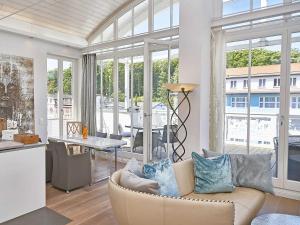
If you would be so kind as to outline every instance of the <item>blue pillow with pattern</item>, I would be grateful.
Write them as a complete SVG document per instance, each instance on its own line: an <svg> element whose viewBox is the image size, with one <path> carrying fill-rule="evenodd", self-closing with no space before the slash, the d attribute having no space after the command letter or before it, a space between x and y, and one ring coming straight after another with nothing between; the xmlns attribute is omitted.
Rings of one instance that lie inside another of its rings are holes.
<svg viewBox="0 0 300 225"><path fill-rule="evenodd" d="M231 192L235 189L232 181L231 166L230 157L227 155L223 155L215 158L207 159L194 152L193 151L192 156L194 163L195 187L195 193L218 193Z"/></svg>
<svg viewBox="0 0 300 225"><path fill-rule="evenodd" d="M169 159L165 159L158 162L156 162L149 164L145 164L143 168L144 176L149 179L157 181L160 187L160 195L167 196L175 197L179 197L180 195L176 179L171 160Z"/></svg>

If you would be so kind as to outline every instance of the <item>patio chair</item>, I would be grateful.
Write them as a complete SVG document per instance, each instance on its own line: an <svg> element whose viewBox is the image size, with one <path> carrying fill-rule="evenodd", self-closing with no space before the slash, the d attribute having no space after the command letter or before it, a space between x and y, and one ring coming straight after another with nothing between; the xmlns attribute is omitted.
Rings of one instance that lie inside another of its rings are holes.
<svg viewBox="0 0 300 225"><path fill-rule="evenodd" d="M124 130L121 124L118 124L118 130L119 134L123 137L131 137L131 132L128 132L124 131Z"/></svg>
<svg viewBox="0 0 300 225"><path fill-rule="evenodd" d="M156 152L157 157L161 158L162 152L161 153L162 148L165 152L166 150L165 145L161 139L161 135L160 134L156 132L152 132L152 149L153 153L155 150ZM143 148L142 151L138 151L138 147L143 147L143 132L138 132L135 137L133 145L133 152L140 153L142 154L143 152ZM159 149L160 151L160 157L159 154Z"/></svg>
<svg viewBox="0 0 300 225"><path fill-rule="evenodd" d="M174 135L173 131L176 132L178 128L178 125L169 125L169 143L174 143L178 142L178 140L176 136ZM162 142L164 143L168 143L168 125L164 125L163 132Z"/></svg>

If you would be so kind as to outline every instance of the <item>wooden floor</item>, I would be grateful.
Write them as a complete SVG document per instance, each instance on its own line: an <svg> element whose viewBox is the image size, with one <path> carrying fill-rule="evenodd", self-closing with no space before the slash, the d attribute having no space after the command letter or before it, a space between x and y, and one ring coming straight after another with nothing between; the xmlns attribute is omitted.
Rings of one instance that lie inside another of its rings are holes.
<svg viewBox="0 0 300 225"><path fill-rule="evenodd" d="M72 221L70 225L118 225L113 215L110 202L109 201L107 186L107 182L103 182L92 186L73 191L69 194L54 188L50 185L47 185L47 207L71 219ZM300 215L300 201L299 201L268 195L264 206L259 214L272 213L281 213L295 215ZM102 173L103 176L107 170L103 169ZM96 172L100 173L100 167L98 167ZM104 161L101 165L105 165Z"/></svg>

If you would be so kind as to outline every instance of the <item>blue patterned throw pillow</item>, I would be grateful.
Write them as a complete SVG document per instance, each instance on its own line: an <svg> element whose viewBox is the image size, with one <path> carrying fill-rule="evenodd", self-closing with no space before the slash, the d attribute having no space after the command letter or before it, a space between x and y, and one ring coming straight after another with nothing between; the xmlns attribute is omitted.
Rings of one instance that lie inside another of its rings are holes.
<svg viewBox="0 0 300 225"><path fill-rule="evenodd" d="M149 179L151 179L157 181L160 187L160 195L166 196L179 197L180 195L175 175L172 165L172 163L170 159L167 159L157 162L149 164L145 164L143 168L144 176Z"/></svg>
<svg viewBox="0 0 300 225"><path fill-rule="evenodd" d="M228 155L224 155L211 159L207 159L194 152L193 151L192 156L194 163L195 185L195 193L216 193L231 192L234 190L234 186L232 182L231 166L230 159Z"/></svg>

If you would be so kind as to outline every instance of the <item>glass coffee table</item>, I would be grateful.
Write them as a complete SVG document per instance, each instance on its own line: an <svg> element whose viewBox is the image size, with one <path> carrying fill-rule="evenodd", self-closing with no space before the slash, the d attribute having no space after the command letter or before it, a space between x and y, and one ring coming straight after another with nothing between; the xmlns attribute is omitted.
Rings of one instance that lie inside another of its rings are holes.
<svg viewBox="0 0 300 225"><path fill-rule="evenodd" d="M257 217L252 221L251 225L300 225L300 217L298 216L289 215L285 214L265 214Z"/></svg>

